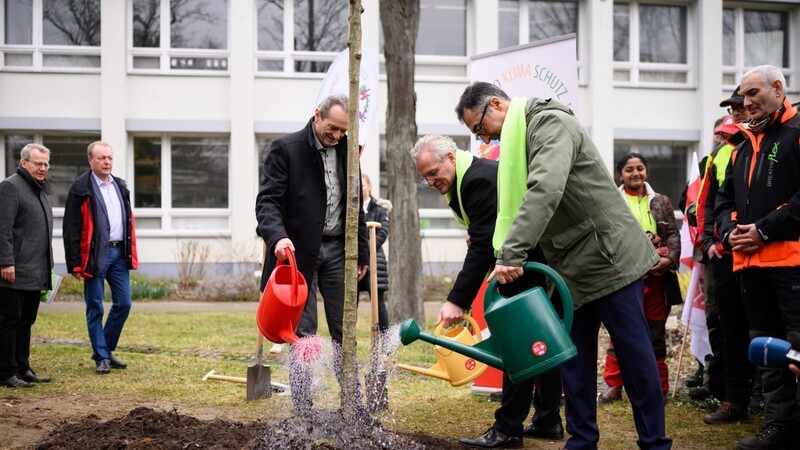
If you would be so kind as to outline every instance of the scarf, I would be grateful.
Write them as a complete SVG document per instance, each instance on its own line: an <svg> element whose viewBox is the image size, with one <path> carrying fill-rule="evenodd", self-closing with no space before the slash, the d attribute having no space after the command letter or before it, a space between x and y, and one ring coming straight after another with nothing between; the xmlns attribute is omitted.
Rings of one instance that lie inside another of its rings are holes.
<svg viewBox="0 0 800 450"><path fill-rule="evenodd" d="M523 200L527 187L528 164L527 159L527 127L526 116L527 98L517 97L510 101L501 132L501 151L499 160L498 179L498 210L493 241L493 247L497 255L504 242Z"/></svg>

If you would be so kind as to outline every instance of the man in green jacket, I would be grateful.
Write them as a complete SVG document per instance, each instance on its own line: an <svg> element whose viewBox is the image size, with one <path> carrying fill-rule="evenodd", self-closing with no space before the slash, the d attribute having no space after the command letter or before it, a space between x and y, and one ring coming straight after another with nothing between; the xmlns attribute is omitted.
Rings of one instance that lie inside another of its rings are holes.
<svg viewBox="0 0 800 450"><path fill-rule="evenodd" d="M498 215L493 242L498 257L492 275L502 284L512 282L522 275L528 249L540 246L549 264L562 275L572 295L575 311L570 335L578 350L578 356L563 364L561 372L566 400L565 410L568 434L567 449L596 449L599 437L596 416L597 341L600 322L604 324L613 340L624 379L623 384L630 399L639 436L637 443L641 449L670 449L672 441L665 437L664 399L652 347L640 345L650 336L643 310L643 286L641 277L659 260L652 245L625 204L621 201L611 177L595 146L567 106L551 100L518 98L512 99L492 83L476 82L467 87L455 109L459 119L469 130L487 143L494 138L501 141L500 166L498 176Z"/></svg>

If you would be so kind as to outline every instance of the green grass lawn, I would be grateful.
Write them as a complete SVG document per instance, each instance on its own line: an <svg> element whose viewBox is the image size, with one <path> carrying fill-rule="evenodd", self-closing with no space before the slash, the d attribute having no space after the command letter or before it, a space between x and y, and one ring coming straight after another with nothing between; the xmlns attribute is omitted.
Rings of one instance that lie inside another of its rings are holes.
<svg viewBox="0 0 800 450"><path fill-rule="evenodd" d="M206 420L215 417L244 421L271 421L292 415L290 397L275 395L268 399L252 402L245 401L245 387L241 384L218 381L200 381L203 375L213 368L218 374L246 377L246 366L253 364L257 330L252 313L202 313L189 311L177 313L132 313L126 325L116 355L129 364L128 370L113 370L109 376L95 376L83 313L49 313L42 311L33 330L32 366L38 371L53 378L53 382L28 389L5 390L5 401L35 402L42 413L55 420L77 420L91 413L105 419L120 416L139 405L170 409ZM425 434L455 440L480 434L493 423L493 413L499 404L472 393L469 387L454 388L443 381L403 371L389 371L389 411L378 414L385 428L396 431ZM731 449L737 440L758 430L760 421L745 425L707 426L701 420L709 408L680 396L667 404L667 431L677 449ZM615 450L635 448L636 437L629 402L623 402L599 407L598 416L602 436L599 448ZM400 362L428 367L436 363L430 344L418 342L399 349L394 358ZM331 376L321 384L328 389L315 395L315 408L338 408L338 386ZM267 359L273 381L287 383L286 351ZM361 315L358 329L359 357L365 367L369 348L369 316ZM526 448L551 449L559 445L525 439ZM14 439L0 433L0 449L15 445Z"/></svg>

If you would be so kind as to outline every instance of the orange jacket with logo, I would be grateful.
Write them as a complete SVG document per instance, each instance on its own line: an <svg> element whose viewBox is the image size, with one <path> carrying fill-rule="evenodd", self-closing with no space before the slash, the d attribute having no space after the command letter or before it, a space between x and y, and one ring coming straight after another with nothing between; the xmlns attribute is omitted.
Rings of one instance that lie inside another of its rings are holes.
<svg viewBox="0 0 800 450"><path fill-rule="evenodd" d="M744 129L747 140L740 148L733 164L728 167L731 171L717 194L715 217L724 245L729 249L728 237L738 224L754 224L766 246L753 253L733 252L735 270L752 267L785 267L800 266L800 117L785 98L784 104L773 116L769 124L759 133Z"/></svg>

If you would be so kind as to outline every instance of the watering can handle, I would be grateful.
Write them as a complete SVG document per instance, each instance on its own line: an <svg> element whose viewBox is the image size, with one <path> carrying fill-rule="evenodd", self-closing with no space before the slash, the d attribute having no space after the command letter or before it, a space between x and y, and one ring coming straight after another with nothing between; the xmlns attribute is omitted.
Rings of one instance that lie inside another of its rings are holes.
<svg viewBox="0 0 800 450"><path fill-rule="evenodd" d="M482 341L482 335L480 327L476 320L468 314L464 314L463 319L467 321L471 325L472 329L473 337L474 335L477 343ZM443 328L443 326L441 323L435 328L434 335L440 335Z"/></svg>
<svg viewBox="0 0 800 450"><path fill-rule="evenodd" d="M563 316L562 321L568 333L571 329L573 318L573 305L570 293L562 277L553 269L547 265L535 262L527 262L523 267L524 270L538 272L553 280L560 295L562 304ZM498 282L496 277L489 284L486 293L496 292ZM484 310L488 309L489 305L494 297L487 295L485 298Z"/></svg>
<svg viewBox="0 0 800 450"><path fill-rule="evenodd" d="M293 303L297 304L298 291L298 287L299 283L297 278L297 270L298 272L296 261L293 252L289 248L285 248L285 253L291 269L292 287L293 292L292 293Z"/></svg>

